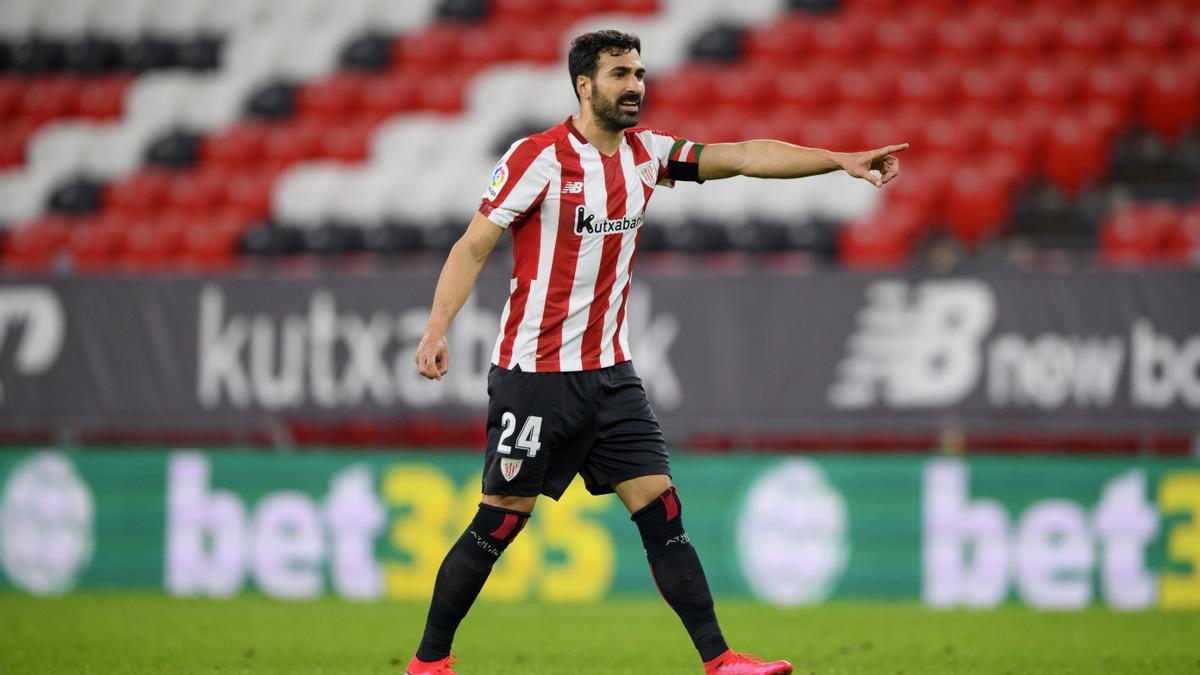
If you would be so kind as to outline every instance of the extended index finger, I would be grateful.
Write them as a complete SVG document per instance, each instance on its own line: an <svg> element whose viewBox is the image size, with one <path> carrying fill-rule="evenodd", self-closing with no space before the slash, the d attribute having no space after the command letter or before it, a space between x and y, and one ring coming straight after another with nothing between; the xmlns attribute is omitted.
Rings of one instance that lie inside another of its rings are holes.
<svg viewBox="0 0 1200 675"><path fill-rule="evenodd" d="M902 143L904 144L892 145L874 151L874 155L877 157L882 157L891 154L901 152L908 149L909 145L908 143Z"/></svg>

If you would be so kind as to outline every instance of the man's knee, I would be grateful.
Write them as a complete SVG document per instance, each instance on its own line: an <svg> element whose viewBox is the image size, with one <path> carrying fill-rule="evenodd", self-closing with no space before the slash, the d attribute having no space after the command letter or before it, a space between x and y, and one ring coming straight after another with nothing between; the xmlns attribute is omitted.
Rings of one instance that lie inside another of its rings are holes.
<svg viewBox="0 0 1200 675"><path fill-rule="evenodd" d="M673 486L669 475L649 475L618 482L613 484L614 491L631 514L637 512L653 502Z"/></svg>
<svg viewBox="0 0 1200 675"><path fill-rule="evenodd" d="M531 496L488 495L486 494L482 496L481 503L498 508L521 512L528 514L532 513L537 497Z"/></svg>

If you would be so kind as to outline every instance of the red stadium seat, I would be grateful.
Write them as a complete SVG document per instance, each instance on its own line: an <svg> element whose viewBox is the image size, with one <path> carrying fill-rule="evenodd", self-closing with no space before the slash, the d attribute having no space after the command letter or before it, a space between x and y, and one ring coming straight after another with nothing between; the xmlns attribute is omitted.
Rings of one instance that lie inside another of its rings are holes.
<svg viewBox="0 0 1200 675"><path fill-rule="evenodd" d="M1187 52L1193 52L1200 49L1200 14L1189 11L1189 15L1181 32L1180 40L1182 49Z"/></svg>
<svg viewBox="0 0 1200 675"><path fill-rule="evenodd" d="M1155 16L1146 14L1137 14L1128 18L1121 27L1118 37L1120 48L1127 53L1141 53L1155 59L1162 59L1168 56L1171 49L1182 35L1184 25L1166 22Z"/></svg>
<svg viewBox="0 0 1200 675"><path fill-rule="evenodd" d="M10 119L16 116L21 105L25 84L24 79L13 76L0 76L0 121Z"/></svg>
<svg viewBox="0 0 1200 675"><path fill-rule="evenodd" d="M1083 109L1083 117L1090 126L1107 142L1112 142L1120 132L1124 131L1128 125L1128 120L1122 117L1115 106L1106 102L1088 102Z"/></svg>
<svg viewBox="0 0 1200 675"><path fill-rule="evenodd" d="M199 225L188 228L184 235L183 250L181 256L185 264L203 270L218 270L228 267L232 262L241 233L241 228L224 223L212 223L208 225Z"/></svg>
<svg viewBox="0 0 1200 675"><path fill-rule="evenodd" d="M167 201L169 207L190 215L197 215L223 208L227 189L226 183L230 174L219 168L187 172L175 178L171 185Z"/></svg>
<svg viewBox="0 0 1200 675"><path fill-rule="evenodd" d="M744 110L754 110L764 105L773 103L775 99L774 77L763 69L759 68L741 68L731 71L730 76L718 78L722 84L716 88L716 94L721 103L736 106L742 106Z"/></svg>
<svg viewBox="0 0 1200 675"><path fill-rule="evenodd" d="M27 145L30 137L36 130L36 126L33 121L23 118L19 118L0 124L0 168L20 165L24 163Z"/></svg>
<svg viewBox="0 0 1200 675"><path fill-rule="evenodd" d="M359 75L342 73L323 80L310 83L302 87L297 93L297 108L300 115L318 118L335 124L346 116L356 114L361 110L365 78Z"/></svg>
<svg viewBox="0 0 1200 675"><path fill-rule="evenodd" d="M863 219L843 224L838 231L839 258L846 267L862 269L886 269L899 267L905 264L910 256L914 235L921 225L915 213L907 207L901 205L884 209Z"/></svg>
<svg viewBox="0 0 1200 675"><path fill-rule="evenodd" d="M897 89L896 97L901 101L920 104L936 107L942 106L953 98L956 92L954 82L947 78L941 71L917 67L909 67L904 69L898 74L896 83Z"/></svg>
<svg viewBox="0 0 1200 675"><path fill-rule="evenodd" d="M1142 265L1155 262L1166 257L1167 245L1172 227L1181 219L1171 206L1159 204L1124 208L1111 215L1101 226L1100 239L1100 253L1103 260L1111 264L1122 265Z"/></svg>
<svg viewBox="0 0 1200 675"><path fill-rule="evenodd" d="M522 21L530 23L535 23L547 15L553 13L556 8L554 0L490 0L490 14L495 17Z"/></svg>
<svg viewBox="0 0 1200 675"><path fill-rule="evenodd" d="M894 83L873 76L871 72L865 69L854 68L841 71L836 82L837 99L844 105L861 109L872 108L889 99Z"/></svg>
<svg viewBox="0 0 1200 675"><path fill-rule="evenodd" d="M125 76L107 76L87 80L83 86L78 102L78 111L81 116L99 120L119 118L122 113L124 105L124 97L132 79Z"/></svg>
<svg viewBox="0 0 1200 675"><path fill-rule="evenodd" d="M762 25L749 29L742 40L743 57L751 61L767 63L777 68L785 68L793 66L798 58L808 50L813 28L813 21L805 16L793 15L786 15L772 23Z"/></svg>
<svg viewBox="0 0 1200 675"><path fill-rule="evenodd" d="M1179 264L1200 265L1200 206L1194 205L1189 209L1183 212L1167 233L1165 248L1165 255L1168 260Z"/></svg>
<svg viewBox="0 0 1200 675"><path fill-rule="evenodd" d="M18 108L19 114L40 124L54 119L76 115L78 111L79 98L83 87L82 80L76 77L67 75L49 75L35 78L24 88Z"/></svg>
<svg viewBox="0 0 1200 675"><path fill-rule="evenodd" d="M1007 69L994 67L990 68L976 66L962 72L959 84L958 97L963 102L980 104L997 109L1005 107L1012 102L1017 84Z"/></svg>
<svg viewBox="0 0 1200 675"><path fill-rule="evenodd" d="M72 221L65 217L51 214L8 231L4 239L4 267L15 271L44 271L50 268L70 234Z"/></svg>
<svg viewBox="0 0 1200 675"><path fill-rule="evenodd" d="M417 78L399 74L394 76L373 78L368 80L363 89L363 110L366 115L385 117L414 109L419 105L418 90L419 86Z"/></svg>
<svg viewBox="0 0 1200 675"><path fill-rule="evenodd" d="M861 54L870 29L867 23L857 20L820 19L814 22L811 43L812 53L842 63L847 63L861 61Z"/></svg>
<svg viewBox="0 0 1200 675"><path fill-rule="evenodd" d="M1144 118L1148 125L1159 135L1172 140L1179 138L1186 131L1196 127L1200 112L1200 89L1188 70L1176 65L1162 65L1154 70L1147 84L1144 100Z"/></svg>
<svg viewBox="0 0 1200 675"><path fill-rule="evenodd" d="M510 55L518 41L525 39L521 31L514 31L512 21L471 27L460 33L458 50L460 67L476 71L497 61L497 55Z"/></svg>
<svg viewBox="0 0 1200 675"><path fill-rule="evenodd" d="M156 210L166 204L172 181L172 173L157 169L146 169L105 187L103 199L104 208L129 219L138 220L148 217Z"/></svg>
<svg viewBox="0 0 1200 675"><path fill-rule="evenodd" d="M952 17L941 20L934 37L934 47L939 55L970 60L974 60L980 55L991 51L995 37L994 26L986 26L964 18Z"/></svg>
<svg viewBox="0 0 1200 675"><path fill-rule="evenodd" d="M647 88L651 105L660 104L666 106L679 106L691 109L695 106L709 105L716 94L713 81L714 70L710 67L698 66L691 66L682 68L668 75L654 79Z"/></svg>
<svg viewBox="0 0 1200 675"><path fill-rule="evenodd" d="M1004 156L1014 163L1019 172L1026 175L1034 173L1040 165L1041 140L1023 128L1017 118L1012 116L998 116L991 120L983 136L983 147L989 156Z"/></svg>
<svg viewBox="0 0 1200 675"><path fill-rule="evenodd" d="M1076 195L1084 188L1091 185L1107 171L1109 156L1109 139L1103 136L1103 131L1085 119L1066 117L1057 121L1051 129L1046 142L1043 170L1052 183L1068 194Z"/></svg>
<svg viewBox="0 0 1200 675"><path fill-rule="evenodd" d="M849 138L844 135L848 131L844 126L840 126L830 119L811 117L801 121L797 134L799 144L809 147L815 147L835 150L850 147Z"/></svg>
<svg viewBox="0 0 1200 675"><path fill-rule="evenodd" d="M833 109L831 117L835 129L834 134L840 141L838 145L832 146L825 146L829 149L840 150L857 149L863 145L862 130L868 119L876 113L857 105L847 105L843 104Z"/></svg>
<svg viewBox="0 0 1200 675"><path fill-rule="evenodd" d="M1063 106L1072 100L1076 93L1072 90L1070 78L1065 76L1061 71L1050 65L1037 65L1027 71L1020 83L1020 97L1026 103L1046 104L1052 106Z"/></svg>
<svg viewBox="0 0 1200 675"><path fill-rule="evenodd" d="M217 133L208 135L202 140L199 151L201 161L205 164L223 167L230 170L242 170L255 165L263 158L264 141L269 127L261 124L248 123L233 126Z"/></svg>
<svg viewBox="0 0 1200 675"><path fill-rule="evenodd" d="M652 14L658 10L658 0L611 0L611 11L618 13L633 14L643 15L644 14Z"/></svg>
<svg viewBox="0 0 1200 675"><path fill-rule="evenodd" d="M903 166L903 176L901 180L890 183L884 191L884 198L889 209L901 206L912 211L915 220L922 229L927 229L930 224L944 220L947 187L957 167L949 162L930 158L913 159L906 157L902 160Z"/></svg>
<svg viewBox="0 0 1200 675"><path fill-rule="evenodd" d="M456 69L445 71L437 76L431 77L423 81L421 85L419 99L422 109L445 113L456 113L461 112L464 106L464 95L466 86L472 74L469 70Z"/></svg>
<svg viewBox="0 0 1200 675"><path fill-rule="evenodd" d="M970 153L975 150L980 139L970 128L958 124L955 119L945 116L939 116L929 120L924 129L923 137L918 140L921 148L932 154L939 154L946 157L955 157L965 160Z"/></svg>
<svg viewBox="0 0 1200 675"><path fill-rule="evenodd" d="M880 58L893 62L913 63L929 51L932 44L936 26L935 22L923 20L920 15L902 17L886 17L879 21L873 30L874 51Z"/></svg>
<svg viewBox="0 0 1200 675"><path fill-rule="evenodd" d="M116 227L108 227L85 223L79 223L73 229L67 244L67 252L75 270L87 272L105 271L113 267L117 261L124 243L123 229Z"/></svg>
<svg viewBox="0 0 1200 675"><path fill-rule="evenodd" d="M787 70L779 73L774 83L775 88L774 99L778 105L800 105L811 111L819 109L833 97L835 75L820 69L814 69L809 72L798 70Z"/></svg>
<svg viewBox="0 0 1200 675"><path fill-rule="evenodd" d="M322 139L321 150L321 155L327 158L349 163L359 163L366 160L369 153L370 138L376 126L368 120L358 119L352 119L333 127L326 132Z"/></svg>
<svg viewBox="0 0 1200 675"><path fill-rule="evenodd" d="M326 127L320 123L306 122L302 120L290 124L278 125L267 130L264 139L264 166L277 170L286 168L297 162L317 157L319 153L322 135Z"/></svg>
<svg viewBox="0 0 1200 675"><path fill-rule="evenodd" d="M955 238L965 246L972 248L997 234L1008 221L1011 209L1011 187L1000 177L991 173L986 167L967 166L956 171L950 179L946 208L946 219Z"/></svg>
<svg viewBox="0 0 1200 675"><path fill-rule="evenodd" d="M1033 60L1040 58L1048 43L1049 32L1041 28L1033 22L1025 18L1013 17L1006 17L997 24L995 35L995 48L997 53L1014 55Z"/></svg>
<svg viewBox="0 0 1200 675"><path fill-rule="evenodd" d="M1107 64L1100 64L1090 68L1084 81L1082 95L1090 102L1102 102L1112 105L1121 117L1123 122L1131 120L1134 113L1135 98L1136 92L1132 75L1127 69Z"/></svg>
<svg viewBox="0 0 1200 675"><path fill-rule="evenodd" d="M1103 56L1112 44L1112 36L1104 21L1097 21L1086 15L1074 15L1063 18L1054 37L1055 42L1054 47L1061 53L1071 53L1093 58Z"/></svg>
<svg viewBox="0 0 1200 675"><path fill-rule="evenodd" d="M614 6L610 0L555 0L552 14L574 21L591 14L608 11Z"/></svg>
<svg viewBox="0 0 1200 675"><path fill-rule="evenodd" d="M565 54L562 42L566 24L551 19L541 21L534 25L519 24L519 28L514 29L521 38L515 42L512 48L511 57L514 61L520 61L544 64L557 64Z"/></svg>
<svg viewBox="0 0 1200 675"><path fill-rule="evenodd" d="M459 35L460 28L450 24L443 23L430 26L419 32L399 37L393 48L393 61L399 68L417 73L436 73L455 63L458 59Z"/></svg>
<svg viewBox="0 0 1200 675"><path fill-rule="evenodd" d="M244 222L250 222L258 220L264 220L270 215L271 201L271 192L276 176L273 172L252 172L234 175L226 184L227 188L226 203Z"/></svg>
<svg viewBox="0 0 1200 675"><path fill-rule="evenodd" d="M138 271L151 272L166 269L181 254L184 230L177 226L169 224L152 225L144 223L137 223L125 229L124 251L120 258L120 265Z"/></svg>

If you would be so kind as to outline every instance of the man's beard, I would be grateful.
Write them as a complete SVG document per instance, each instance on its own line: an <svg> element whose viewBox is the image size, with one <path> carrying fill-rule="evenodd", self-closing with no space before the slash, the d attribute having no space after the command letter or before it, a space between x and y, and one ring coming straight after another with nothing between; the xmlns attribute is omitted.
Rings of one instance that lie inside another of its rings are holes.
<svg viewBox="0 0 1200 675"><path fill-rule="evenodd" d="M620 131L636 125L639 121L641 108L641 98L635 94L624 94L615 100L605 97L593 83L591 102L593 114L601 127L609 131ZM638 111L630 113L620 110L619 105L624 102L631 102L639 104Z"/></svg>

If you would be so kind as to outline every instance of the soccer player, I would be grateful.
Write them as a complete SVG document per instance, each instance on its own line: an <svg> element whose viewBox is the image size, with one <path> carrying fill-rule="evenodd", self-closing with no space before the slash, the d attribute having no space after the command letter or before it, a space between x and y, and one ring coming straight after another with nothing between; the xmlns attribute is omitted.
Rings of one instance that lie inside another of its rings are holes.
<svg viewBox="0 0 1200 675"><path fill-rule="evenodd" d="M859 153L839 153L765 140L704 145L637 125L645 89L639 38L608 29L579 36L570 45L569 70L580 112L551 129L516 141L499 162L476 215L449 254L436 287L430 319L415 358L421 375L438 380L448 372L447 328L469 294L487 257L505 230L513 234L514 270L488 377L489 406L481 504L471 523L448 553L438 572L423 638L407 669L408 674L452 674L451 640L501 554L527 524L539 493L557 500L578 473L592 494L616 493L640 531L652 575L662 595L683 622L707 673L773 675L793 672L788 661L767 662L730 650L720 630L703 568L682 524L682 499L673 484L662 432L631 362L625 304L647 203L655 190L682 181L700 182L740 175L768 178L794 178L841 170L880 187L898 176L901 144Z"/></svg>

